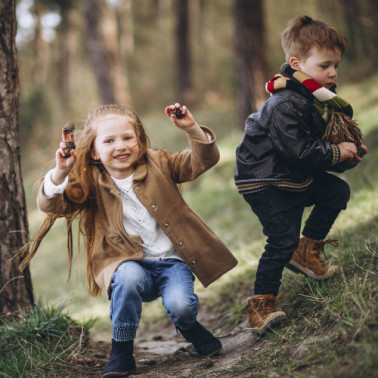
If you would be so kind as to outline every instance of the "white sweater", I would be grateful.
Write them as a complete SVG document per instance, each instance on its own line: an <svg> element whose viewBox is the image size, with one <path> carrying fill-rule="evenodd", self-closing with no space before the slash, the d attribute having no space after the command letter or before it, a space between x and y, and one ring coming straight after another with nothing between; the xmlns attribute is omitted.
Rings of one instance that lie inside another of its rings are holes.
<svg viewBox="0 0 378 378"><path fill-rule="evenodd" d="M123 216L123 222L125 229L128 234L133 234L140 235L143 241L142 247L144 252L144 260L160 260L170 258L174 258L182 260L176 251L172 243L166 235L153 217L139 200L132 187L133 174L125 179L118 180L112 177L122 202ZM54 195L63 193L68 183L68 177L62 184L55 186L51 179L52 169L46 174L43 188L45 196L50 197Z"/></svg>

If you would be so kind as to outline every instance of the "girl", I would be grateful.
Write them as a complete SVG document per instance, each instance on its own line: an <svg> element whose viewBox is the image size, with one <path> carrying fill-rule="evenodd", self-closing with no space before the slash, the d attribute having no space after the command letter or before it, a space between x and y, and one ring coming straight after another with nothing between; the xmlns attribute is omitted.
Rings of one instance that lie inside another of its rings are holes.
<svg viewBox="0 0 378 378"><path fill-rule="evenodd" d="M228 249L205 224L200 217L189 208L180 194L177 184L193 180L218 162L219 156L214 134L210 129L198 125L187 108L177 103L165 108L165 113L177 127L186 132L191 147L181 152L172 153L150 149L142 123L132 108L113 105L102 106L89 114L82 134L75 148L66 157L65 152L68 142L74 142L72 133L69 141L65 133L56 154L56 167L46 174L38 194L37 203L39 208L46 213L47 217L35 239L29 255L24 261L21 268L25 267L35 253L43 237L51 227L57 217L67 218L70 269L72 261L72 221L78 216L81 233L85 240L87 260L87 276L89 292L94 296L105 290L110 300L110 316L112 323L112 346L110 360L103 370L102 377L125 376L135 369L135 361L133 357L133 342L140 319L142 303L161 297L168 316L187 341L191 342L200 356L208 356L220 352L221 342L196 321L198 309L198 298L193 288L194 273L205 287L235 266L237 262Z"/></svg>

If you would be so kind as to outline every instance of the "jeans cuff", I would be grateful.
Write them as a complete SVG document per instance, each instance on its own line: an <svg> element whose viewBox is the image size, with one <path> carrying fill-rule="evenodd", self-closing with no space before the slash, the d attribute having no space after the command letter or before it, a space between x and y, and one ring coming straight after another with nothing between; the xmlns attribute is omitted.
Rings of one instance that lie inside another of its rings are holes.
<svg viewBox="0 0 378 378"><path fill-rule="evenodd" d="M127 341L135 339L136 335L137 327L137 325L120 326L114 325L113 324L112 338L116 341Z"/></svg>

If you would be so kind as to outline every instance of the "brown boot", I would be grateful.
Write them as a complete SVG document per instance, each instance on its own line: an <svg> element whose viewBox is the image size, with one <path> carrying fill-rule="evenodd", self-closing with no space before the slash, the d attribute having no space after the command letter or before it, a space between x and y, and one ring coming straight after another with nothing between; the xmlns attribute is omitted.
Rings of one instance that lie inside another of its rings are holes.
<svg viewBox="0 0 378 378"><path fill-rule="evenodd" d="M328 278L335 274L338 270L338 266L331 266L327 267L323 261L320 255L322 252L325 256L324 245L326 244L330 244L337 247L338 245L336 240L315 240L304 237L300 239L298 248L294 253L290 262L285 266L295 272L303 274L318 280Z"/></svg>
<svg viewBox="0 0 378 378"><path fill-rule="evenodd" d="M268 294L266 295L256 295L248 300L248 308L250 324L253 330L260 334L266 331L266 329L274 324L278 323L282 319L286 318L286 314L282 311L277 311L277 306L280 300L272 294Z"/></svg>

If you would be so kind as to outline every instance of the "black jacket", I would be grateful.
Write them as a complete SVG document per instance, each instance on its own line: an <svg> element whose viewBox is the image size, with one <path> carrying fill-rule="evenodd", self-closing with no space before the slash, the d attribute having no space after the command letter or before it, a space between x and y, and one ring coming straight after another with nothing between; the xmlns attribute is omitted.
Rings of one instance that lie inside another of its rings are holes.
<svg viewBox="0 0 378 378"><path fill-rule="evenodd" d="M245 134L236 151L235 182L241 194L263 189L268 185L275 185L290 190L304 190L311 184L313 175L320 171L330 170L343 171L341 167L336 166L339 151L337 147L329 142L321 139L326 129L326 123L313 104L311 98L307 98L296 92L286 89L282 89L270 97L257 113L251 114L246 121Z"/></svg>

